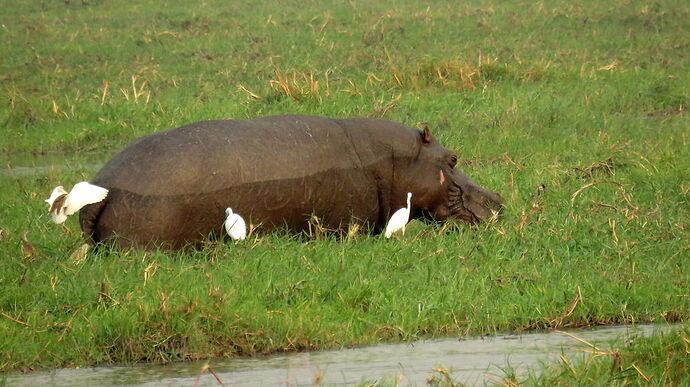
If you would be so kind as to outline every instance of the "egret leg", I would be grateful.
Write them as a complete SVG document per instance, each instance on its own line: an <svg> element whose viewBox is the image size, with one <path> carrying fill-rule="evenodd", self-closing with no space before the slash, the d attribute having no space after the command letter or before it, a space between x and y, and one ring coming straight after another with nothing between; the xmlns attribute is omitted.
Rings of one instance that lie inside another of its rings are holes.
<svg viewBox="0 0 690 387"><path fill-rule="evenodd" d="M67 227L65 223L62 223L60 224L62 228L65 235L72 235L72 230L71 230Z"/></svg>

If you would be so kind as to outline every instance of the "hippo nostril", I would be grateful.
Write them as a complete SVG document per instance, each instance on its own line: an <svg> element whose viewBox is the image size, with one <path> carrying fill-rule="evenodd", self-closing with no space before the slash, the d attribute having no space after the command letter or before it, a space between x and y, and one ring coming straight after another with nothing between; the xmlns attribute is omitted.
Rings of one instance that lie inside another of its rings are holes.
<svg viewBox="0 0 690 387"><path fill-rule="evenodd" d="M485 205L492 210L502 213L504 208L503 204L503 199L500 194L491 191L487 191L487 196L484 201Z"/></svg>

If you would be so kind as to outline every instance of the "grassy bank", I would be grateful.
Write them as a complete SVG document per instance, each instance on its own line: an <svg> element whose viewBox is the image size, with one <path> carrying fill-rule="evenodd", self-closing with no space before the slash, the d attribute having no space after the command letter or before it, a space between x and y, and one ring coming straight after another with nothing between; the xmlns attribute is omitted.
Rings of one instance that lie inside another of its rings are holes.
<svg viewBox="0 0 690 387"><path fill-rule="evenodd" d="M677 386L687 384L690 368L690 328L686 327L667 334L660 334L647 338L638 338L626 343L618 343L616 348L611 349L601 348L592 348L592 354L584 361L571 363L566 357L562 358L562 363L551 366L542 374L538 376L531 376L525 380L521 384L551 386L557 385L574 386L585 386L670 385Z"/></svg>
<svg viewBox="0 0 690 387"><path fill-rule="evenodd" d="M0 149L10 172L0 173L0 288L0 370L143 361L160 361L312 349L447 335L646 321L687 321L690 317L688 260L690 255L688 130L690 6L683 2L588 2L522 3L390 2L364 3L310 2L296 6L252 2L245 5L211 1L191 7L188 2L171 2L166 8L92 1L6 5L0 18L0 33L6 53L0 63L0 87L5 98L0 107ZM315 238L276 234L254 236L244 244L210 243L200 252L100 251L78 266L68 256L80 243L77 219L68 219L68 231L48 222L44 200L57 184L69 185L94 175L89 156L102 160L142 134L202 119L251 117L283 113L381 117L415 126L426 122L444 145L459 151L459 167L483 186L500 192L507 201L503 219L474 228L415 223L402 240L387 241L361 234L350 240L329 236ZM21 165L43 165L41 154L64 154L66 167L42 169L27 174ZM18 237L26 229L37 254L24 258ZM541 196L534 196L539 184L547 186Z"/></svg>

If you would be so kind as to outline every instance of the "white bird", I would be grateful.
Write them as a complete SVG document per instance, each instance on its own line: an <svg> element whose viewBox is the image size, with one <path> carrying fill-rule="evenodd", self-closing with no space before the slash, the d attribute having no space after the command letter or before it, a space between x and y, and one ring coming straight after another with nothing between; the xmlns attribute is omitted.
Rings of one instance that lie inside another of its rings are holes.
<svg viewBox="0 0 690 387"><path fill-rule="evenodd" d="M229 206L226 210L227 217L224 224L226 230L229 236L234 240L244 240L246 236L246 225L244 219L239 215L233 212Z"/></svg>
<svg viewBox="0 0 690 387"><path fill-rule="evenodd" d="M402 229L403 236L404 234L406 225L409 221L410 214L411 208L411 202L412 193L408 191L407 196L407 207L398 209L391 217L386 227L385 232L385 237L390 238L392 234Z"/></svg>
<svg viewBox="0 0 690 387"><path fill-rule="evenodd" d="M105 199L108 193L107 189L85 182L76 183L69 193L61 186L56 187L52 192L49 198L45 200L49 207L49 212L54 222L60 224L64 222L68 216L73 214L78 211L83 207L89 204L97 203Z"/></svg>

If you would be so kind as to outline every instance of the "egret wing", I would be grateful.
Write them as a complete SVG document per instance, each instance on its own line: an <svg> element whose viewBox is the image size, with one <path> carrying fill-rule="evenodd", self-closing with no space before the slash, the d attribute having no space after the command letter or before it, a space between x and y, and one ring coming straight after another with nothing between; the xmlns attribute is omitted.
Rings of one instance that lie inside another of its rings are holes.
<svg viewBox="0 0 690 387"><path fill-rule="evenodd" d="M226 230L230 237L234 240L240 240L246 238L246 225L244 219L240 216L236 214L232 214L232 215L228 217L225 224Z"/></svg>
<svg viewBox="0 0 690 387"><path fill-rule="evenodd" d="M244 219L238 215L237 218L237 223L235 224L234 231L236 239L241 240L245 238L246 236L246 225Z"/></svg>
<svg viewBox="0 0 690 387"><path fill-rule="evenodd" d="M65 204L65 215L72 215L86 205L99 202L105 199L108 193L107 189L85 182L81 182L76 184L67 196Z"/></svg>
<svg viewBox="0 0 690 387"><path fill-rule="evenodd" d="M386 227L385 232L385 236L388 237L394 233L399 230L408 223L409 219L409 210L406 208L401 208L394 213L391 217Z"/></svg>

